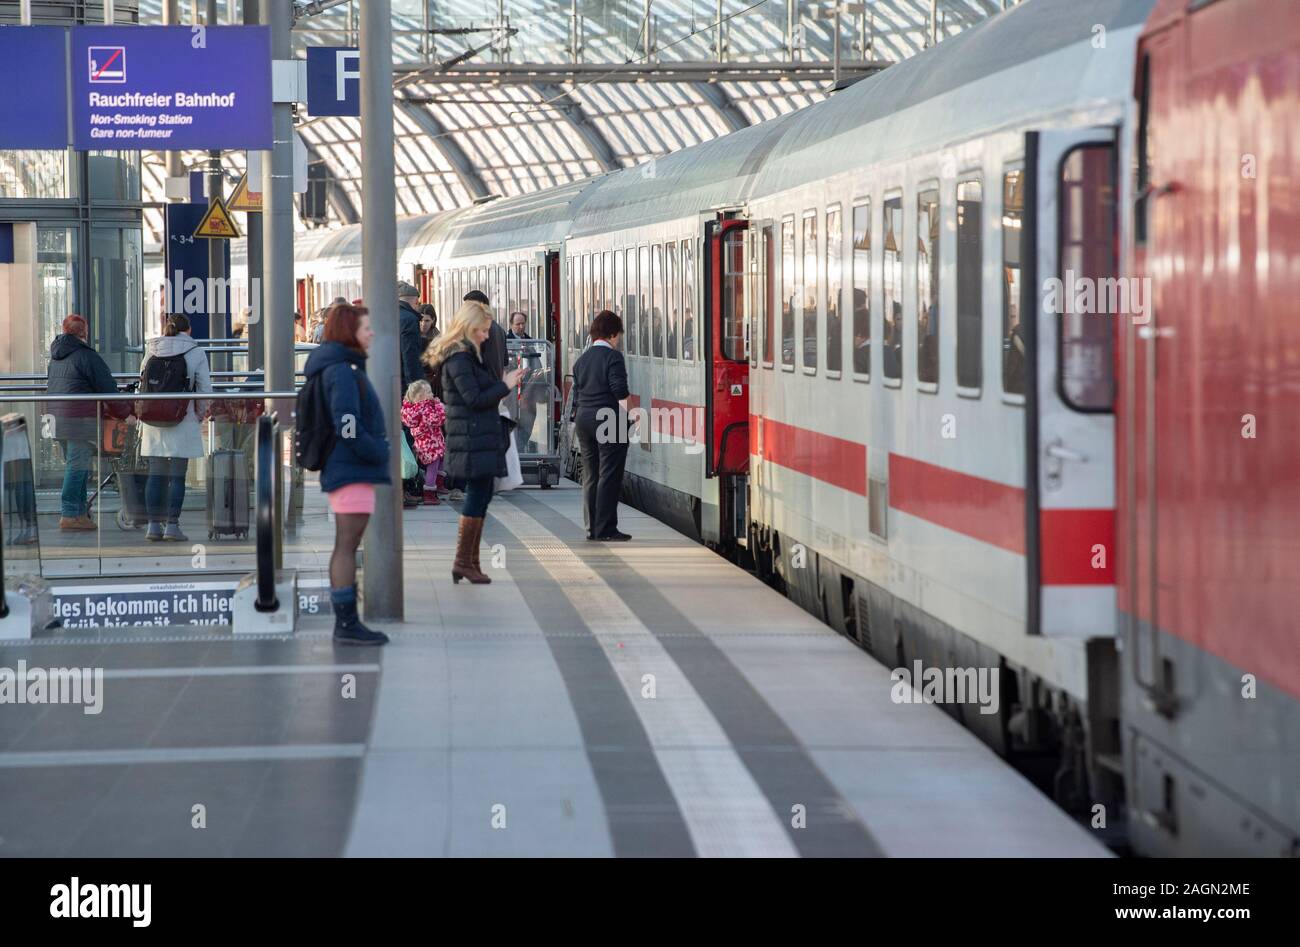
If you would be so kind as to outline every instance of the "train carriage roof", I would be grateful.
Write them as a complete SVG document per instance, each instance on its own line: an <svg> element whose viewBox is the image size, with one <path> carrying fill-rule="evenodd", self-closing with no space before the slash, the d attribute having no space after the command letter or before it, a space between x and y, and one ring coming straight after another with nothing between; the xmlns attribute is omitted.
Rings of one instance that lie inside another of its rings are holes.
<svg viewBox="0 0 1300 947"><path fill-rule="evenodd" d="M708 208L784 189L895 156L900 157L1032 117L1125 97L1131 88L1134 42L1155 0L1030 0L880 73L860 81L826 101L715 140L657 159L648 170L643 166L609 174L584 193L573 224L574 236L688 216Z"/></svg>

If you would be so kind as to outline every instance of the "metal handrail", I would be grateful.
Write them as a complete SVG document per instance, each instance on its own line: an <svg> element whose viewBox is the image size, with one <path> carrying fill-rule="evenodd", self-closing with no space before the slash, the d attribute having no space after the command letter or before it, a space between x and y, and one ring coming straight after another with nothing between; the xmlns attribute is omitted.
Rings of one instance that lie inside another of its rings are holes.
<svg viewBox="0 0 1300 947"><path fill-rule="evenodd" d="M276 500L274 485L275 467L278 462L276 444L278 437L278 418L275 412L258 418L256 449L256 532L257 596L254 607L260 612L272 612L280 608L275 589L276 570L275 543L276 524L275 520Z"/></svg>
<svg viewBox="0 0 1300 947"><path fill-rule="evenodd" d="M0 375L0 382L46 381L49 376L45 373L12 373ZM225 377L234 377L265 376L265 368L242 371L233 370L229 371L209 371L210 376L214 378ZM140 377L140 372L115 372L111 374L114 379L132 380ZM296 368L295 375L304 375L304 370Z"/></svg>
<svg viewBox="0 0 1300 947"><path fill-rule="evenodd" d="M254 389L240 392L182 392L132 393L48 394L37 397L18 395L0 394L0 403L57 402L80 402L158 400L178 401L183 400L208 401L215 400L289 400L297 398L298 391L279 391L267 392Z"/></svg>

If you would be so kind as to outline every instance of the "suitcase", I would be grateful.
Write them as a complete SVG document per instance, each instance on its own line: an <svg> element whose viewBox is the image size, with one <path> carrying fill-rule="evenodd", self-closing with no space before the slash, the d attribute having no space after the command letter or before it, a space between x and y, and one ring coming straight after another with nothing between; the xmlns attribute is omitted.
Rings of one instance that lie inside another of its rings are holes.
<svg viewBox="0 0 1300 947"><path fill-rule="evenodd" d="M240 539L247 538L250 519L248 465L246 452L238 450L218 450L208 456L206 475L208 523L208 539L213 539L233 535Z"/></svg>

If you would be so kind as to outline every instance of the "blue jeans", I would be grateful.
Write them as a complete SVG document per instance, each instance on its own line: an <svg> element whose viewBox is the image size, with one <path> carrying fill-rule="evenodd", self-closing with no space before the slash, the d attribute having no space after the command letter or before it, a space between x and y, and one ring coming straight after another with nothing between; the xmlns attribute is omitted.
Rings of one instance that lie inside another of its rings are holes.
<svg viewBox="0 0 1300 947"><path fill-rule="evenodd" d="M461 515L474 518L480 518L484 517L492 496L494 488L494 476L466 480L464 501L461 511Z"/></svg>
<svg viewBox="0 0 1300 947"><path fill-rule="evenodd" d="M185 458L148 457L148 474L145 487L145 502L150 522L178 523L185 493L185 481L189 460Z"/></svg>
<svg viewBox="0 0 1300 947"><path fill-rule="evenodd" d="M94 444L88 441L72 440L59 440L66 465L61 495L61 515L66 518L78 518L87 514L87 479L94 466L96 452Z"/></svg>

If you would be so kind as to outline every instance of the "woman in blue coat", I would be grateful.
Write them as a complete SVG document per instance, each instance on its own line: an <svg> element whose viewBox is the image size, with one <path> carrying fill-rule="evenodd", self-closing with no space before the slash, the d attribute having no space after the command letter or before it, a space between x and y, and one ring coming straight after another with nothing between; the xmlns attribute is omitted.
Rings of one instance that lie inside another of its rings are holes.
<svg viewBox="0 0 1300 947"><path fill-rule="evenodd" d="M375 506L375 484L389 484L389 449L385 421L378 395L365 373L365 365L374 334L366 307L341 304L331 307L326 317L322 343L309 357L304 369L308 382L320 374L336 437L321 472L321 485L335 514L336 536L330 563L330 594L336 620L333 638L343 644L382 645L389 640L383 633L369 629L359 620L356 584L356 552Z"/></svg>
<svg viewBox="0 0 1300 947"><path fill-rule="evenodd" d="M493 492L495 477L507 475L505 456L509 438L499 413L499 403L519 381L522 371L516 367L498 380L483 363L481 348L489 337L493 320L489 309L481 303L469 300L460 307L447 331L438 336L425 353L425 360L431 367L440 367L445 415L446 458L443 466L451 482L464 483L465 497L461 512L456 554L452 569L453 583L465 577L473 584L489 584L490 580L480 569L479 547L486 511Z"/></svg>

